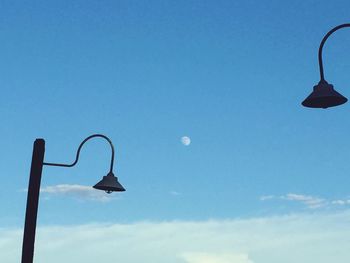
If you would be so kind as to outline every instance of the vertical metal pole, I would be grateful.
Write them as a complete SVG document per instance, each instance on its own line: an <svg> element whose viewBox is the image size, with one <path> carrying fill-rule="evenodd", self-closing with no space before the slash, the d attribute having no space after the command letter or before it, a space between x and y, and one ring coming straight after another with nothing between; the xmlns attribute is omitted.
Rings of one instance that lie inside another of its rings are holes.
<svg viewBox="0 0 350 263"><path fill-rule="evenodd" d="M34 143L29 183L27 199L26 213L24 231L22 251L22 263L33 263L34 250L35 236L37 217L38 206L40 187L44 156L45 150L45 141L42 139L36 139Z"/></svg>

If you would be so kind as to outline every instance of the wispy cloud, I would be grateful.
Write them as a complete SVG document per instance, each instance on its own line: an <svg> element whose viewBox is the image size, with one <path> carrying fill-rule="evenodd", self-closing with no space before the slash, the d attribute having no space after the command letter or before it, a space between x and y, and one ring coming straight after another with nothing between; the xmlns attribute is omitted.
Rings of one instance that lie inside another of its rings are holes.
<svg viewBox="0 0 350 263"><path fill-rule="evenodd" d="M247 254L224 253L194 253L193 253L188 253L183 255L183 259L184 258L186 262L191 263L254 263L249 258Z"/></svg>
<svg viewBox="0 0 350 263"><path fill-rule="evenodd" d="M350 201L349 199L345 199L343 200L339 199L337 200L333 200L331 203L335 205L339 205L342 206L346 205L350 205Z"/></svg>
<svg viewBox="0 0 350 263"><path fill-rule="evenodd" d="M177 191L173 191L175 190L169 192L171 196L172 195L175 196L179 196L183 194Z"/></svg>
<svg viewBox="0 0 350 263"><path fill-rule="evenodd" d="M300 194L293 193L289 193L285 195L265 195L260 197L259 200L262 201L277 200L294 202L299 203L310 209L328 208L333 207L347 206L350 205L350 199L347 198L343 199L337 199L335 200L323 198L315 196Z"/></svg>
<svg viewBox="0 0 350 263"><path fill-rule="evenodd" d="M274 195L263 195L265 196L261 196L259 199L262 201L270 200L276 198Z"/></svg>
<svg viewBox="0 0 350 263"><path fill-rule="evenodd" d="M281 196L281 199L286 199L284 200L299 202L303 204L309 208L313 208L312 209L323 207L326 206L328 202L325 199L313 196L307 195L305 195L299 194L290 193L284 196Z"/></svg>
<svg viewBox="0 0 350 263"><path fill-rule="evenodd" d="M81 200L91 200L95 201L106 202L111 200L115 198L115 196L112 196L102 191L101 191L94 189L90 186L79 185L73 184L60 184L58 185L42 187L40 191L49 195L68 196Z"/></svg>
<svg viewBox="0 0 350 263"><path fill-rule="evenodd" d="M118 261L128 263L138 262L167 263L299 263L315 262L319 263L340 262L349 262L349 257L350 211L337 211L339 212L301 214L245 219L213 220L203 221L143 222L128 224L94 224L67 226L47 226L38 228L35 254L36 262L48 262L52 263L71 262L73 258L85 263L92 263L106 261L114 261L117 255ZM0 228L0 262L13 263L18 262L20 255L20 246L23 229L8 229Z"/></svg>

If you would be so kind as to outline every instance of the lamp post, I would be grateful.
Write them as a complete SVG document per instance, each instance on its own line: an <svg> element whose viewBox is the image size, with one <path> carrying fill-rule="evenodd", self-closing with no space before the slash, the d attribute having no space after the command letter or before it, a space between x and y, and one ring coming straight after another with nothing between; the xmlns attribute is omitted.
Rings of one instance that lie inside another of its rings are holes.
<svg viewBox="0 0 350 263"><path fill-rule="evenodd" d="M82 141L78 148L75 161L71 164L52 163L44 162L45 144L44 139L36 139L34 143L33 150L30 174L29 185L28 190L26 211L24 231L22 251L22 263L32 263L34 254L35 233L36 229L37 216L42 170L44 165L48 166L71 167L75 166L77 164L82 146L89 140L97 137L105 139L109 144L111 148L111 158L110 169L107 175L103 176L102 180L92 187L93 188L106 191L108 193L115 191L125 191L124 187L119 183L117 177L115 177L113 173L114 157L114 147L111 141L107 136L100 134L95 134L88 137Z"/></svg>
<svg viewBox="0 0 350 263"><path fill-rule="evenodd" d="M313 91L301 104L306 107L317 108L325 108L337 106L345 103L349 100L335 90L332 85L327 82L324 77L324 73L322 55L323 47L326 41L329 37L331 35L338 30L346 27L350 27L350 23L342 24L335 27L328 32L323 38L321 42L319 47L318 56L320 75L320 80L318 84L313 87Z"/></svg>

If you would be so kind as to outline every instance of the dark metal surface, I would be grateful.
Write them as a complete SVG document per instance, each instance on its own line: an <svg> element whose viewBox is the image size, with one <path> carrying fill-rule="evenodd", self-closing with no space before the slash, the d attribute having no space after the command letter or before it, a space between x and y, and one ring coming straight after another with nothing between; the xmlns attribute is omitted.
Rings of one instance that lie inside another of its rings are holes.
<svg viewBox="0 0 350 263"><path fill-rule="evenodd" d="M329 84L324 80L321 80L315 87L314 85L313 91L302 103L303 106L313 108L325 108L337 106L343 104L347 102L347 98L346 98L335 90L334 91L333 85Z"/></svg>
<svg viewBox="0 0 350 263"><path fill-rule="evenodd" d="M321 81L322 80L326 79L324 77L323 61L322 57L323 47L326 41L329 37L331 35L338 30L346 27L350 27L350 23L345 23L347 24L342 24L335 27L328 32L323 38L320 44L319 49L318 55L319 65Z"/></svg>
<svg viewBox="0 0 350 263"><path fill-rule="evenodd" d="M125 188L118 182L118 178L114 176L115 175L111 172L106 175L108 176L104 176L102 180L92 187L99 190L107 191L105 192L110 193L116 191L118 192L125 191Z"/></svg>
<svg viewBox="0 0 350 263"><path fill-rule="evenodd" d="M110 172L114 171L113 170L114 160L114 153L115 155L114 147L112 142L107 136L100 134L93 134L82 141L78 148L75 161L71 164L50 163L44 162L44 165L53 166L68 167L72 167L76 165L78 161L80 154L81 149L84 144L89 140L93 138L98 137L105 139L109 144L111 147L112 153L111 157Z"/></svg>
<svg viewBox="0 0 350 263"><path fill-rule="evenodd" d="M42 139L37 139L34 143L32 158L28 191L24 232L22 250L22 263L33 263L34 249L36 228L38 205L40 188L42 171L45 149L45 141Z"/></svg>
<svg viewBox="0 0 350 263"><path fill-rule="evenodd" d="M49 163L44 162L45 146L45 141L42 139L37 139L34 143L31 167L28 191L24 233L22 251L22 263L33 263L36 226L41 179L43 165L67 167L73 167L78 161L82 146L89 140L93 138L98 137L105 139L111 147L112 152L111 157L110 171L107 176L104 176L102 180L94 186L94 188L105 191L109 193L115 191L125 191L124 187L118 182L117 177L115 177L113 173L114 157L114 147L111 141L107 136L100 134L95 134L84 139L78 148L75 161L71 164Z"/></svg>
<svg viewBox="0 0 350 263"><path fill-rule="evenodd" d="M345 23L347 24L342 24L335 27L330 30L323 38L320 44L318 52L318 56L320 75L320 81L315 87L314 85L312 93L302 102L302 106L313 108L325 108L337 106L346 103L348 99L336 91L333 86L326 81L324 77L323 58L322 59L323 49L324 45L327 40L332 34L338 30L343 28L350 27L350 23Z"/></svg>

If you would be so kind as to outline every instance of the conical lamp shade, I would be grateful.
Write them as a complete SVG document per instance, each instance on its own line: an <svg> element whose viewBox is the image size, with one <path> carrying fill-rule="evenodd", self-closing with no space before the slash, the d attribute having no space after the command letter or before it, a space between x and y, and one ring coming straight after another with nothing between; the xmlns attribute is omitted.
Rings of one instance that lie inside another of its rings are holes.
<svg viewBox="0 0 350 263"><path fill-rule="evenodd" d="M313 91L302 103L303 106L313 108L325 108L337 106L346 103L348 99L341 95L341 94L334 90L333 85L329 84L324 80L323 81L321 80L317 85L313 87Z"/></svg>
<svg viewBox="0 0 350 263"><path fill-rule="evenodd" d="M95 185L92 187L99 190L103 190L109 193L116 191L125 191L124 187L119 183L117 177L116 178L112 172L109 172L107 176L103 176L103 179Z"/></svg>

